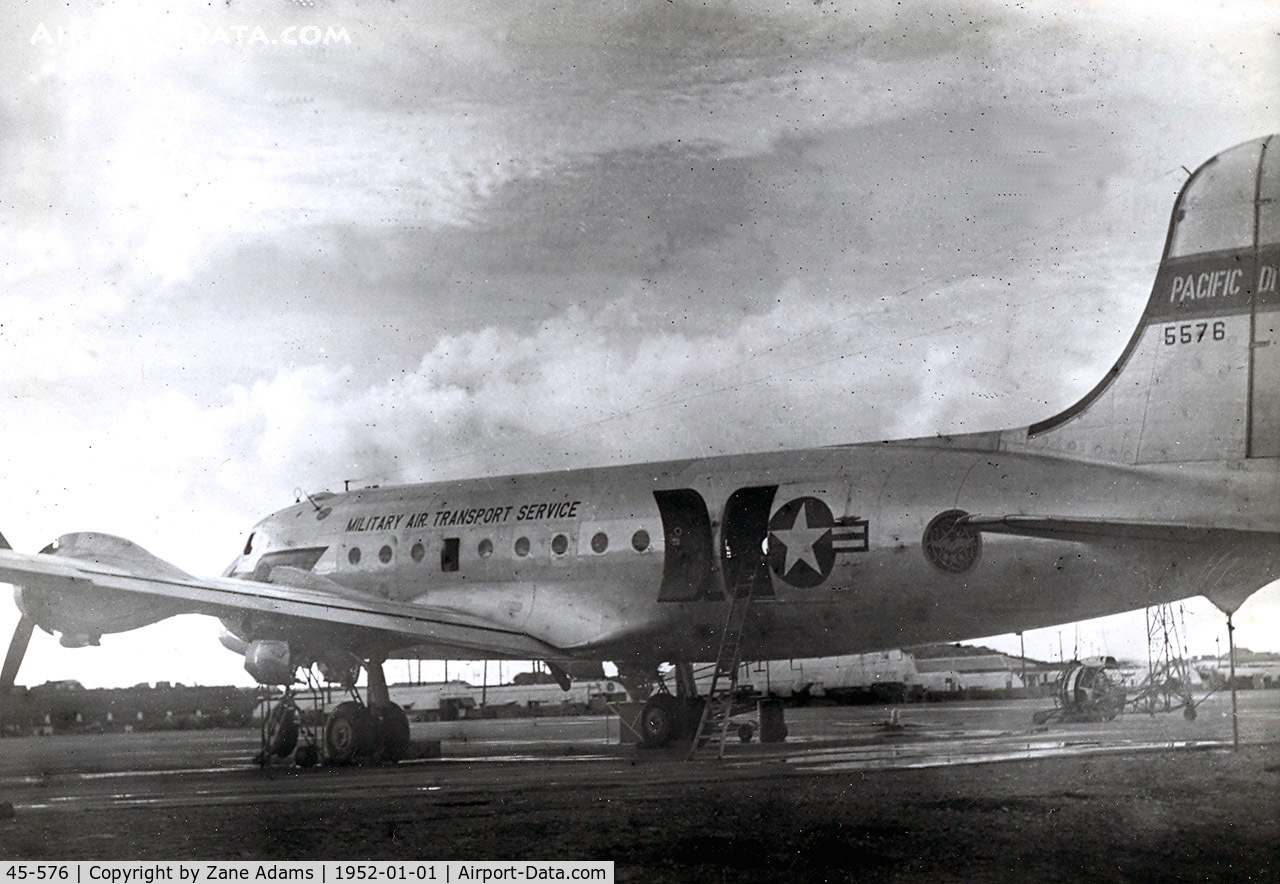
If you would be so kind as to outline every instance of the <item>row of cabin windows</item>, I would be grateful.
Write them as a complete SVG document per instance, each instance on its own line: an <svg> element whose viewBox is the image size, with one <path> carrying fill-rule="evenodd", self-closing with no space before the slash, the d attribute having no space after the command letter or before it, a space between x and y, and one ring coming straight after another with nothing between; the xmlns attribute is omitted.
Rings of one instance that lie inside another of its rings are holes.
<svg viewBox="0 0 1280 884"><path fill-rule="evenodd" d="M460 538L445 538L441 551L441 570L447 572L458 571L460 566ZM632 535L631 546L637 552L644 552L649 549L651 541L649 533L641 528ZM552 538L551 548L554 555L561 556L568 551L569 537L561 532ZM608 549L609 539L605 532L597 532L590 541L592 552L602 554ZM531 551L531 543L528 537L521 536L514 542L513 550L518 557L527 557ZM477 554L482 558L488 559L495 552L492 539L484 538L477 544ZM424 544L420 541L414 543L410 550L410 556L413 562L420 563L424 560L426 552ZM378 552L378 559L383 564L390 564L393 558L393 551L391 545L383 545ZM362 553L360 547L351 547L348 552L348 561L353 566L361 563Z"/></svg>

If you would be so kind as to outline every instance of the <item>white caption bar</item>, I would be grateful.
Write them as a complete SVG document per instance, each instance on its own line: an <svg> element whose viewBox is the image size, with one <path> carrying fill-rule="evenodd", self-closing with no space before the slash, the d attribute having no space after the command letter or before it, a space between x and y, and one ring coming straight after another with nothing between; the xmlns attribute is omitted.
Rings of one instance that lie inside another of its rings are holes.
<svg viewBox="0 0 1280 884"><path fill-rule="evenodd" d="M25 884L42 881L51 884L157 884L163 882L206 884L213 882L304 882L308 884L346 884L350 882L438 882L442 884L488 884L492 882L566 881L614 883L614 863L610 861L382 861L371 862L269 861L73 862L0 861L0 884Z"/></svg>

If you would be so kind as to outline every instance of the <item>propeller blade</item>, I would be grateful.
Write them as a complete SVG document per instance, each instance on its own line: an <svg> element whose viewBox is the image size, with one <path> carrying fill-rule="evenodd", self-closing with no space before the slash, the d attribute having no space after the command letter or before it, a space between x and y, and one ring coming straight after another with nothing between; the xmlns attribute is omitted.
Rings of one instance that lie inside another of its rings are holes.
<svg viewBox="0 0 1280 884"><path fill-rule="evenodd" d="M14 686L16 677L35 627L35 621L24 615L20 619L14 632L3 666L0 670L0 694L6 693Z"/></svg>

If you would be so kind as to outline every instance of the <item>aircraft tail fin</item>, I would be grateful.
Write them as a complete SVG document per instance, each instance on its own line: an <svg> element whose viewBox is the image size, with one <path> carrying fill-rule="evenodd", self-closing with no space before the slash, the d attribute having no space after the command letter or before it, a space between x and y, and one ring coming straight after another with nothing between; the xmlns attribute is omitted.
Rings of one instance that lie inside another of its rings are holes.
<svg viewBox="0 0 1280 884"><path fill-rule="evenodd" d="M1280 457L1280 286L1280 134L1249 141L1221 153L1201 165L1182 188L1175 204L1164 253L1146 309L1134 334L1117 363L1087 396L1061 413L1005 438L1010 446L1130 464L1233 460Z"/></svg>

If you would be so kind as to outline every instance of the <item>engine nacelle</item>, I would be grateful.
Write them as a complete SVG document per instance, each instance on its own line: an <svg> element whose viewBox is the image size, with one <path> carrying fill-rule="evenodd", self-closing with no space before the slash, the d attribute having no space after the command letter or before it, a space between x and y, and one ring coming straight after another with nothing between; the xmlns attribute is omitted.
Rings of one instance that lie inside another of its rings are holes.
<svg viewBox="0 0 1280 884"><path fill-rule="evenodd" d="M1122 680L1114 672L1117 666L1113 657L1087 659L1083 661L1072 661L1062 673L1055 688L1055 700L1065 720L1111 720L1122 712L1127 702L1127 697Z"/></svg>
<svg viewBox="0 0 1280 884"><path fill-rule="evenodd" d="M45 579L33 574L15 589L15 600L20 610L45 631L60 634L64 647L96 645L101 635L133 630L176 615L200 610L197 606L182 601L161 599L144 594L94 586L86 582L69 583L60 579ZM99 533L84 532L64 535L43 550L43 554L80 560L142 576L187 579L186 574L127 540Z"/></svg>
<svg viewBox="0 0 1280 884"><path fill-rule="evenodd" d="M244 655L244 669L262 685L290 685L294 683L295 666L291 663L291 651L288 642L275 640L258 640L249 643Z"/></svg>

